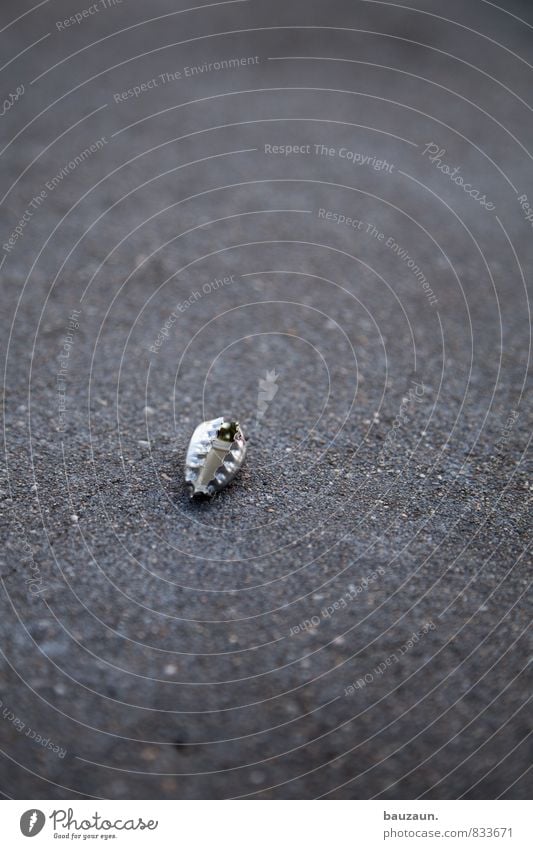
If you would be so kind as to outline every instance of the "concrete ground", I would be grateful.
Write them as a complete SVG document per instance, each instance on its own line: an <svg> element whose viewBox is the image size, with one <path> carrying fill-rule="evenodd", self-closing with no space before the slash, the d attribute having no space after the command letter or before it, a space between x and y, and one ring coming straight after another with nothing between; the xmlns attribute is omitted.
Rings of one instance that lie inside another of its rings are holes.
<svg viewBox="0 0 533 849"><path fill-rule="evenodd" d="M531 426L526 385L530 339L528 289L532 255L532 10L529 3L440 0L410 6L379 2L253 0L199 5L134 0L93 4L7 0L0 14L3 76L1 238L5 415L0 704L1 789L5 797L24 798L526 798L531 760L527 628L531 618L527 450ZM227 414L239 418L250 440L246 464L234 483L210 503L189 502L181 469L190 434L201 420Z"/></svg>

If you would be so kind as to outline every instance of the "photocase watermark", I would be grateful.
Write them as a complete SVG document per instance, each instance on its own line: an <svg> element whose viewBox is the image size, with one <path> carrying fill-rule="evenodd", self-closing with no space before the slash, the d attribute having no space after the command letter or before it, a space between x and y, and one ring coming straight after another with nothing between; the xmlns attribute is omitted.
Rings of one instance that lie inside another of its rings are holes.
<svg viewBox="0 0 533 849"><path fill-rule="evenodd" d="M13 525L18 538L22 545L23 552L21 557L21 561L26 571L26 576L24 581L30 594L36 597L47 591L40 568L35 561L32 547L28 540L26 532L20 520L18 519L13 501L10 498L6 500L9 508L10 508Z"/></svg>
<svg viewBox="0 0 533 849"><path fill-rule="evenodd" d="M158 828L159 822L153 819L145 820L142 816L128 817L121 817L117 819L110 819L96 811L88 816L82 813L78 817L73 808L63 809L54 809L47 817L40 809L30 808L21 815L20 822L20 830L25 837L32 837L39 834L49 819L54 838L62 839L79 840L85 844L86 840L112 840L120 837L122 832L147 831L154 831Z"/></svg>
<svg viewBox="0 0 533 849"><path fill-rule="evenodd" d="M315 629L325 620L330 618L339 610L347 608L350 603L357 599L360 594L364 592L383 575L386 571L384 567L380 566L361 580L357 585L351 584L346 592L331 604L326 606L321 610L319 615L315 615L310 618L304 620L295 626L291 627L289 635L294 636L299 633Z"/></svg>
<svg viewBox="0 0 533 849"><path fill-rule="evenodd" d="M78 167L87 159L100 150L108 143L106 137L102 136L77 155L71 160L64 164L64 165L57 174L45 183L46 189L50 192L54 191L67 176Z"/></svg>
<svg viewBox="0 0 533 849"><path fill-rule="evenodd" d="M504 456L503 450L509 439L519 417L519 411L512 409L509 413L506 420L501 426L498 437L494 444L494 451L491 455L487 465L483 470L484 477L489 478L495 472L497 467L502 461ZM477 514L481 516L483 509L492 509L491 505L486 504L481 500L476 486L476 491L472 493L464 503L463 512L464 517L468 517L468 521L471 521L471 514Z"/></svg>
<svg viewBox="0 0 533 849"><path fill-rule="evenodd" d="M205 74L229 70L236 70L251 65L260 64L260 56L237 56L192 66L184 66L183 68L165 72L135 85L125 91L113 93L113 99L115 103L121 103L133 98L137 98L154 89L163 87L169 84Z"/></svg>
<svg viewBox="0 0 533 849"><path fill-rule="evenodd" d="M33 196L20 219L7 240L2 246L5 253L7 254L11 252L20 238L24 235L25 228L32 218L35 213L44 202L48 194L46 190L45 189Z"/></svg>
<svg viewBox="0 0 533 849"><path fill-rule="evenodd" d="M49 750L63 760L68 751L55 743L50 737L46 737L40 734L29 726L19 717L0 699L0 709L2 718L6 721L11 723L18 733L22 734L35 743L45 749Z"/></svg>
<svg viewBox="0 0 533 849"><path fill-rule="evenodd" d="M144 820L141 816L130 818L122 818L112 821L96 812L89 817L83 816L79 819L75 819L74 809L56 809L49 815L56 837L68 837L72 838L81 837L77 832L105 832L99 838L107 839L118 836L114 832L145 830L154 831L158 826L158 820ZM97 837L97 834L84 834L83 837ZM60 829L65 830L65 834L57 833Z"/></svg>
<svg viewBox="0 0 533 849"><path fill-rule="evenodd" d="M375 171L384 171L391 174L395 166L386 160L371 154L367 154L344 147L337 148L321 144L315 145L315 155L327 157L331 158L335 157L346 160L353 166L365 166L370 168Z"/></svg>
<svg viewBox="0 0 533 849"><path fill-rule="evenodd" d="M259 425L260 421L265 415L276 395L279 389L277 382L279 376L274 369L270 371L266 370L264 378L260 378L258 382L258 391L256 417L256 425Z"/></svg>
<svg viewBox="0 0 533 849"><path fill-rule="evenodd" d="M505 446L509 439L512 431L519 417L519 412L513 409L510 413L500 432L499 436L495 443L495 448L496 452L495 456L495 460L501 460L501 449Z"/></svg>
<svg viewBox="0 0 533 849"><path fill-rule="evenodd" d="M319 208L316 215L327 222L345 226L358 231L383 245L405 263L420 284L429 302L432 306L439 302L435 295L426 276L410 255L392 236L388 236L373 223L347 215L341 212L324 208Z"/></svg>
<svg viewBox="0 0 533 849"><path fill-rule="evenodd" d="M410 420L409 416L415 404L420 403L425 392L425 385L416 381L411 381L412 385L409 389L408 394L402 398L399 410L390 429L387 434L380 452L377 459L378 464L383 464L386 460L389 453L395 449L398 436L398 432L402 425L408 424Z"/></svg>
<svg viewBox="0 0 533 849"><path fill-rule="evenodd" d="M383 234L384 245L404 262L420 284L428 301L431 305L435 305L438 301L424 273L405 249L391 237L385 238ZM377 238L373 232L370 234ZM378 230L378 236L380 235Z"/></svg>
<svg viewBox="0 0 533 849"><path fill-rule="evenodd" d="M348 162L353 166L362 166L370 168L376 171L383 171L391 174L395 166L387 160L379 158L375 155L353 150L345 146L337 147L314 143L300 144L280 144L264 143L264 154L287 157L292 156L313 156L342 159Z"/></svg>
<svg viewBox="0 0 533 849"><path fill-rule="evenodd" d="M441 147L434 142L427 143L422 151L422 155L427 157L434 167L447 176L455 184L487 210L492 211L496 208L494 203L487 200L486 195L481 193L481 190L476 188L470 183L466 181L460 173L461 167L459 166L452 167L442 161L446 153L446 149Z"/></svg>
<svg viewBox="0 0 533 849"><path fill-rule="evenodd" d="M76 12L68 18L56 21L55 24L57 30L62 31L73 26L76 26L100 12L122 5L123 0L99 0L90 6Z"/></svg>
<svg viewBox="0 0 533 849"><path fill-rule="evenodd" d="M70 315L67 324L67 331L63 339L62 347L59 356L59 370L56 375L56 385L58 404L58 419L57 430L60 432L65 432L67 408L67 400L66 396L67 386L66 378L70 367L70 356L74 344L76 331L80 328L79 319L81 315L81 310L73 309Z"/></svg>
<svg viewBox="0 0 533 849"><path fill-rule="evenodd" d="M529 202L527 194L523 193L517 198L525 220L533 227L533 208Z"/></svg>
<svg viewBox="0 0 533 849"><path fill-rule="evenodd" d="M43 812L38 809L30 809L22 814L20 820L20 829L23 835L27 837L33 837L40 833L46 822L46 818Z"/></svg>
<svg viewBox="0 0 533 849"><path fill-rule="evenodd" d="M422 626L419 631L414 631L402 646L377 665L373 670L368 672L351 684L344 688L344 696L353 695L358 690L363 689L385 673L389 668L397 663L429 632L436 630L436 626L431 619Z"/></svg>
<svg viewBox="0 0 533 849"><path fill-rule="evenodd" d="M12 251L17 243L23 236L27 226L35 214L45 202L48 197L61 183L68 175L108 143L106 137L101 137L66 163L55 176L46 181L45 185L30 201L6 242L1 246L7 255Z"/></svg>
<svg viewBox="0 0 533 849"><path fill-rule="evenodd" d="M10 93L4 100L1 105L0 113L0 117L4 117L10 110L19 99L23 96L25 92L25 88L23 84L21 84L16 88L14 93Z"/></svg>
<svg viewBox="0 0 533 849"><path fill-rule="evenodd" d="M348 216L340 212L323 208L319 208L317 212L318 217L332 223L339 225L344 225L363 232L368 228L373 227L370 223L363 220Z"/></svg>
<svg viewBox="0 0 533 849"><path fill-rule="evenodd" d="M183 313L193 305L204 297L222 288L230 285L235 282L235 274L221 278L216 278L203 284L201 289L191 291L190 295L185 299L177 303L172 311L161 327L153 343L149 346L148 351L158 354L165 341L169 338L172 328L180 316L178 315Z"/></svg>

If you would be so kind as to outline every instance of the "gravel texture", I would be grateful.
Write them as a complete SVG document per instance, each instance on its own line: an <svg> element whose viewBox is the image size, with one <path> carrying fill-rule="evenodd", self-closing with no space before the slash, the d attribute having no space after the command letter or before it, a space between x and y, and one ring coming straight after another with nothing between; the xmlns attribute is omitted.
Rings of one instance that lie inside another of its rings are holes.
<svg viewBox="0 0 533 849"><path fill-rule="evenodd" d="M53 0L32 10L28 0L7 0L0 13L4 104L2 128L2 347L5 357L5 457L2 486L3 508L0 727L2 793L13 798L527 798L530 597L527 367L530 341L528 287L533 245L527 202L533 204L531 71L533 14L529 3L432 0L412 9L381 2L233 2L185 11L191 4L126 0L64 25L74 6ZM245 467L231 486L210 502L190 503L181 471L188 440L198 422L224 414L237 416L250 440Z"/></svg>

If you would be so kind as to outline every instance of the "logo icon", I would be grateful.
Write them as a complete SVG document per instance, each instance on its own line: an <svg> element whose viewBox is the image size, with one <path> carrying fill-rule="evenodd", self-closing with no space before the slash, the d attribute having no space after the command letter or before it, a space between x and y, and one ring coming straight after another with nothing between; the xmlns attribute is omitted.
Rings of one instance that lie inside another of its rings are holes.
<svg viewBox="0 0 533 849"><path fill-rule="evenodd" d="M274 370L265 372L265 378L259 379L257 407L257 424L263 418L267 411L270 404L273 400L279 389L277 382L279 375Z"/></svg>
<svg viewBox="0 0 533 849"><path fill-rule="evenodd" d="M32 837L38 834L44 826L46 819L44 813L37 809L31 809L22 814L20 821L20 828L23 835L27 837Z"/></svg>

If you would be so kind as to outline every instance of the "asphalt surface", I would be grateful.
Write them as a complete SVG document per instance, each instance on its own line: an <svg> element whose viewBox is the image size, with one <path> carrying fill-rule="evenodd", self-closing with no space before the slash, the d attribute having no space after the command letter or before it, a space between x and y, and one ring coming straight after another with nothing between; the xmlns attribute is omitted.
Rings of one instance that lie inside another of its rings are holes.
<svg viewBox="0 0 533 849"><path fill-rule="evenodd" d="M528 295L533 243L527 203L533 204L531 75L533 15L529 3L431 2L416 9L375 2L234 2L181 12L188 4L133 2L80 9L54 0L36 7L9 0L0 13L3 68L1 254L5 411L0 705L1 791L13 798L526 798L531 760L528 674L531 564L527 450L531 427L527 390L530 332ZM181 467L190 435L200 420L228 414L238 418L250 439L246 463L235 483L209 503L188 502Z"/></svg>

